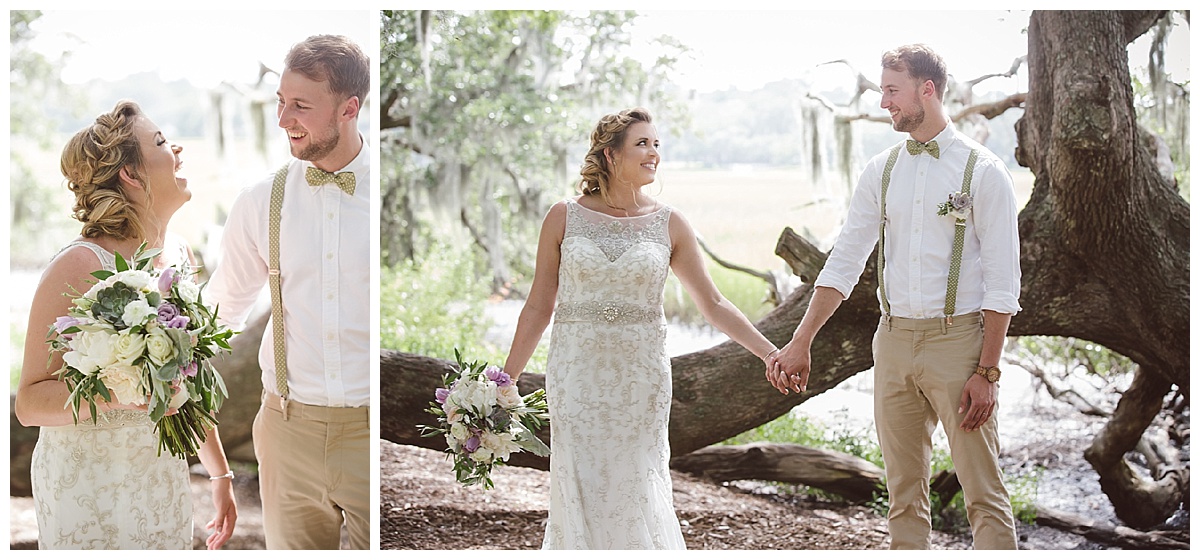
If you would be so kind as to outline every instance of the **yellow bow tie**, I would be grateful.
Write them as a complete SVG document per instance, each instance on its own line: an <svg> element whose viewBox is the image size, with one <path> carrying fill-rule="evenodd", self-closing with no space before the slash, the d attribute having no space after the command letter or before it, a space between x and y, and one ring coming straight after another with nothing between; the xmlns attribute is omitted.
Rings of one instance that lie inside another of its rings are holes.
<svg viewBox="0 0 1200 560"><path fill-rule="evenodd" d="M344 192L349 195L353 195L355 190L356 180L353 172L349 172L331 173L311 166L307 168L305 177L310 186L319 186L332 183L336 185Z"/></svg>
<svg viewBox="0 0 1200 560"><path fill-rule="evenodd" d="M928 152L933 158L939 158L940 152L936 140L932 140L923 144L914 140L910 139L906 143L907 150L911 155L915 156L924 151Z"/></svg>

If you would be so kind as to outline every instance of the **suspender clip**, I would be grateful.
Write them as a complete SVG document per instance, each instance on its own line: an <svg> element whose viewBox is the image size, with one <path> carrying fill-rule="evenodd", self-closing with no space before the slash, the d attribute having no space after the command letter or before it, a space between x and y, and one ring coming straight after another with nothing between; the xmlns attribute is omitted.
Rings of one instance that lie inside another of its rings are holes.
<svg viewBox="0 0 1200 560"><path fill-rule="evenodd" d="M285 396L280 396L280 403L283 420L286 421L289 419L289 410L288 412L289 399Z"/></svg>

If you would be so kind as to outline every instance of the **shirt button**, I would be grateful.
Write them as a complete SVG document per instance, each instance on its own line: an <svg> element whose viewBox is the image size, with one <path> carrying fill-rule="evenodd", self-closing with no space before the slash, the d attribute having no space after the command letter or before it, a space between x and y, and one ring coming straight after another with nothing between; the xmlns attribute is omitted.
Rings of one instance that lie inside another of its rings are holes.
<svg viewBox="0 0 1200 560"><path fill-rule="evenodd" d="M327 300L333 300L334 298L334 294L332 293L330 293L326 295Z"/></svg>
<svg viewBox="0 0 1200 560"><path fill-rule="evenodd" d="M332 260L334 256L335 255L331 252L327 253L326 257L328 260Z"/></svg>
<svg viewBox="0 0 1200 560"><path fill-rule="evenodd" d="M334 218L334 214L332 212L327 214L328 219L332 220Z"/></svg>

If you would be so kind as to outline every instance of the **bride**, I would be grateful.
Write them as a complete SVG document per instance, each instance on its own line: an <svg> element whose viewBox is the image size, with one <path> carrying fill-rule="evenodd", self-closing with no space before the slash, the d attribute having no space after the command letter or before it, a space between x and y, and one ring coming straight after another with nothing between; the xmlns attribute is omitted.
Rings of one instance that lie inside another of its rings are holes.
<svg viewBox="0 0 1200 560"><path fill-rule="evenodd" d="M168 454L158 457L158 442L145 407L99 401L96 418L91 418L88 407L80 407L78 425L66 404L70 390L53 374L62 364L62 354L51 354L42 334L72 306L71 294L87 292L93 270L115 270L115 253L131 257L143 241L151 248L163 248L154 267L188 264L192 261L189 249L166 232L170 218L191 196L186 179L177 175L182 147L170 143L134 102L123 101L79 132L64 146L61 168L75 197L74 217L83 223L82 234L53 258L42 275L32 302L14 414L24 426L41 426L31 465L33 492L39 531L39 549L191 549L193 513L187 462ZM212 476L212 498L218 512L206 528L214 530L207 540L208 549L219 549L231 536L237 517L229 467L215 427L202 445L198 458Z"/></svg>
<svg viewBox="0 0 1200 560"><path fill-rule="evenodd" d="M685 545L672 503L672 487L669 468L668 417L672 399L670 360L665 351L666 330L662 307L664 284L669 269L673 271L707 320L766 363L768 379L775 383L779 374L774 357L779 351L717 290L707 272L695 234L681 213L645 194L641 188L655 180L659 142L649 112L638 107L605 116L597 123L581 170L580 195L555 204L546 215L540 233L533 284L520 317L504 370L515 379L523 370L547 325L553 320L546 384L551 430L551 499L543 549L684 549Z"/></svg>

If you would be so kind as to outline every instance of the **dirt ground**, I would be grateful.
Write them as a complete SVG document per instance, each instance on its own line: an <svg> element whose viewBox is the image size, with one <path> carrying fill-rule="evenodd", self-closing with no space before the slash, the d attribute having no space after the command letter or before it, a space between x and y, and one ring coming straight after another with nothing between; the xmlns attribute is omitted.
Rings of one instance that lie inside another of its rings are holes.
<svg viewBox="0 0 1200 560"><path fill-rule="evenodd" d="M439 452L381 441L380 549L540 549L548 500L549 473L525 468L502 468L493 473L495 488L487 492L478 487L464 488L455 482L447 457ZM776 492L775 486L749 483L719 484L673 471L674 502L688 549L803 549L836 550L888 548L886 520L869 508ZM1022 525L1018 530L1022 549L1095 549L1102 548L1077 536L1047 528ZM934 531L933 548L947 550L970 548L970 536Z"/></svg>

